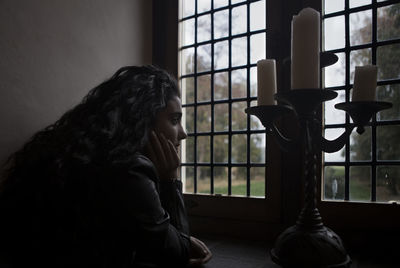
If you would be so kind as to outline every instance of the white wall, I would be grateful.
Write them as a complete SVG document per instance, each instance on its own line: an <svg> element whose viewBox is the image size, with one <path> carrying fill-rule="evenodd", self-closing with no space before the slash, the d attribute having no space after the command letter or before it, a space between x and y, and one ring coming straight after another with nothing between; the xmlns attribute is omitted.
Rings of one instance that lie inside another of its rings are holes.
<svg viewBox="0 0 400 268"><path fill-rule="evenodd" d="M76 105L89 90L112 75L120 66L150 64L152 59L152 1L148 0L0 0L0 161L4 160L10 153L18 149L32 134L56 120L68 109Z"/></svg>

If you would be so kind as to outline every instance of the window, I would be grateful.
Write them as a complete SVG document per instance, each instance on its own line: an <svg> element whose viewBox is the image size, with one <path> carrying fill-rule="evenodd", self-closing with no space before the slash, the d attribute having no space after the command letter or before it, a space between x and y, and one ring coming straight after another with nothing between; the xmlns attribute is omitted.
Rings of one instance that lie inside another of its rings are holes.
<svg viewBox="0 0 400 268"><path fill-rule="evenodd" d="M400 201L400 58L400 5L398 1L366 0L325 0L323 10L323 49L335 53L339 58L339 62L325 69L324 78L324 87L338 92L338 97L334 100L325 103L324 112L325 116L324 133L326 138L333 139L340 135L352 121L343 111L334 108L334 103L350 101L355 65L377 64L378 68L377 100L393 102L393 108L379 113L374 117L365 129L365 133L361 135L353 131L344 148L336 153L324 153L324 173L323 192L322 196L324 200L345 200L367 202L383 202Z"/></svg>
<svg viewBox="0 0 400 268"><path fill-rule="evenodd" d="M340 93L334 103L350 100L352 83L351 74L354 69L354 54L367 49L371 54L371 63L383 64L380 54L382 49L399 47L399 35L391 32L389 37L381 37L383 28L390 28L377 20L378 13L393 5L398 6L398 1L390 0L386 1L318 0L296 1L267 0L263 1L213 0L208 1L194 0L167 0L153 2L156 8L153 62L179 75L185 116L184 120L189 136L182 151L182 177L186 179L185 200L194 232L202 232L258 238L267 236L272 241L280 232L282 226L292 225L296 220L302 205L301 152L282 152L272 138L263 141L264 130L258 122L242 114L244 119L235 126L232 120L235 105L243 103L245 107L255 105L255 64L257 60L265 57L276 59L278 91L289 90L288 76L291 71L285 67L285 62L290 56L291 17L307 5L321 11L323 22L322 29L326 34L323 40L323 50L333 52L339 56L339 62L327 68L322 78L324 86ZM378 136L381 127L397 128L399 120L399 105L394 101L394 108L380 113L369 125L370 141L378 146L371 150L371 160L355 160L351 153L352 138L348 140L343 154L324 155L323 169L327 170L321 189L318 206L325 224L335 230L353 230L355 226L377 230L382 228L397 229L399 225L399 206L389 206L374 202L332 202L333 197L329 193L333 178L329 183L328 168L341 167L342 183L347 179L348 199L352 200L350 181L355 171L349 167L367 167L375 172L385 167L398 168L399 160L380 159L376 148L386 150ZM331 139L336 137L339 131L351 123L350 118L333 108L333 102L327 102L325 108L324 134ZM372 21L378 22L375 26L371 26L371 41L365 43L355 40L351 41L351 31L360 31L364 22L350 25L350 18L363 11L370 12ZM398 66L389 77L380 76L378 84L379 99L393 101L399 89ZM266 198L248 198L264 194L252 192L255 187L251 184L253 168L260 168L260 174L266 174L265 187ZM252 145L248 145L252 135L259 135L265 148L267 157L254 161L250 153ZM236 160L232 151L235 135L243 135L246 139L246 153L240 154L246 160ZM230 57L234 43L244 37L246 47L244 63ZM291 138L297 134L296 120L284 117L279 127L281 131ZM238 197L234 187L234 173L241 167L245 175L242 180L243 189ZM251 25L251 12L255 9L262 12L264 27ZM245 11L245 22L235 30L234 15ZM237 76L242 78L246 86L239 86L238 96L231 91ZM255 55L251 49L253 44L265 42L266 49ZM345 200L345 186L338 181L337 199ZM225 172L227 178L218 185L218 178L214 173ZM202 144L206 153L202 156L197 150ZM180 28L178 45L175 37L178 33L177 20ZM396 56L392 56L391 66L396 66ZM205 115L206 120L197 117L199 111ZM202 22L205 28L194 31ZM265 34L261 41L253 38ZM379 182L378 173L375 173L375 183ZM201 119L208 124L198 125ZM256 4L264 8L251 8ZM228 30L218 32L217 27ZM179 68L175 65L179 56ZM201 66L196 62L203 59ZM377 189L376 200L380 199ZM215 143L225 145L219 148ZM203 34L208 38L196 36Z"/></svg>
<svg viewBox="0 0 400 268"><path fill-rule="evenodd" d="M234 196L265 197L265 162L266 148L265 131L258 119L249 116L244 112L245 108L256 105L256 84L257 80L256 65L257 61L266 57L266 0L251 1L229 0L182 0L180 7L179 80L182 91L183 113L183 121L189 136L182 145L182 164L181 175L184 186L184 192Z"/></svg>

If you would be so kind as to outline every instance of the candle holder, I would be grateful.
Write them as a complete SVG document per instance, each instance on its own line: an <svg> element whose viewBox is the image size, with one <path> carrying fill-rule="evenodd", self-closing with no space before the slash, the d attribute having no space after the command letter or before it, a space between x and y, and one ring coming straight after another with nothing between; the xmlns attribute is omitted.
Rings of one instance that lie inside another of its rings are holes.
<svg viewBox="0 0 400 268"><path fill-rule="evenodd" d="M350 267L351 259L347 254L340 237L324 225L316 204L317 176L318 159L322 152L336 152L343 147L352 131L356 127L359 134L363 133L363 128L370 120L375 113L381 110L390 108L392 103L382 102L359 102L341 103L334 105L338 109L345 110L355 122L348 127L345 132L335 140L326 140L321 133L321 122L317 119L316 110L325 101L333 99L337 96L337 92L329 90L313 89L298 89L275 94L275 99L284 104L265 106L250 107L245 110L248 114L257 116L266 128L267 132L272 134L282 149L288 151L301 145L303 158L305 185L304 189L305 195L304 205L295 225L288 228L279 236L275 243L275 247L270 252L272 260L283 267L327 267L331 268ZM285 137L275 125L275 120L289 112L294 113L299 121L300 129L300 135L292 139Z"/></svg>
<svg viewBox="0 0 400 268"><path fill-rule="evenodd" d="M372 117L372 115L382 110L387 109L392 107L392 103L387 102L369 101L352 101L354 102L344 103L346 102L335 104L335 108L343 110L347 112L350 116L357 127L357 132L361 135L364 131L364 126L369 122Z"/></svg>

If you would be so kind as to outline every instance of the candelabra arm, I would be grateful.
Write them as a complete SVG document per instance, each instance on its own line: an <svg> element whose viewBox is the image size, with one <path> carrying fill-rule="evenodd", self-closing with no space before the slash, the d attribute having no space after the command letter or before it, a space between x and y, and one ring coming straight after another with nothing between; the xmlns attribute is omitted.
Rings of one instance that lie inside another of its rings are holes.
<svg viewBox="0 0 400 268"><path fill-rule="evenodd" d="M270 127L270 131L273 135L275 139L279 145L281 149L287 152L293 149L298 143L298 138L294 140L286 137L282 134L276 126L277 125L273 124Z"/></svg>
<svg viewBox="0 0 400 268"><path fill-rule="evenodd" d="M339 151L346 143L348 138L352 132L355 127L354 125L346 128L346 131L339 136L339 137L334 140L328 140L326 139L318 133L319 136L317 138L319 137L319 143L321 147L321 150L327 153L331 153Z"/></svg>

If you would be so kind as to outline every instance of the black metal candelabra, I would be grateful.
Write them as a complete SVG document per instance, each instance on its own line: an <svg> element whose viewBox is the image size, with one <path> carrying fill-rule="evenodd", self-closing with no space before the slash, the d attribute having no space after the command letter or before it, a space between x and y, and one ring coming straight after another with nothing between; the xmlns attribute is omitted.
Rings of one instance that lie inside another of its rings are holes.
<svg viewBox="0 0 400 268"><path fill-rule="evenodd" d="M317 179L318 158L323 152L335 152L341 149L355 127L360 135L364 132L364 127L376 112L392 107L392 103L373 101L364 101L335 104L335 108L345 110L350 116L354 123L348 126L343 134L336 139L331 141L324 138L321 132L321 124L316 112L317 108L325 101L333 99L337 96L337 92L329 90L313 89L298 89L275 94L275 99L282 104L276 105L258 106L246 108L246 113L257 116L266 128L267 132L271 133L283 150L288 151L298 146L302 146L305 185L304 186L304 205L295 225L288 228L280 235L275 243L275 247L271 251L271 257L274 262L284 267L350 267L351 259L347 254L340 237L324 225L316 204ZM297 138L289 139L283 135L275 125L275 121L284 114L295 112L300 126L300 134Z"/></svg>

